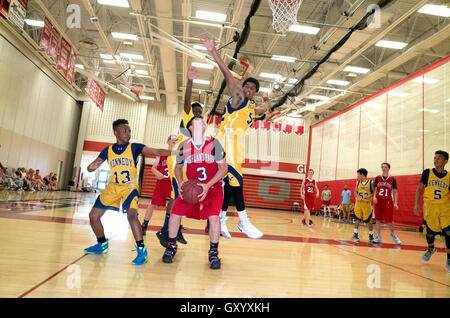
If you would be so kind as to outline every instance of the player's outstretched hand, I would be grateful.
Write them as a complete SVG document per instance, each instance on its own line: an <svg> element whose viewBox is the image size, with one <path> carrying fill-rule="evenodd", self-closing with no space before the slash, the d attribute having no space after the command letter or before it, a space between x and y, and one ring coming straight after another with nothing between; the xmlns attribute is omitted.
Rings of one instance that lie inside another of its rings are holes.
<svg viewBox="0 0 450 318"><path fill-rule="evenodd" d="M188 80L193 80L197 78L198 77L197 70L195 67L191 67L188 72Z"/></svg>
<svg viewBox="0 0 450 318"><path fill-rule="evenodd" d="M199 202L202 202L205 198L209 190L210 186L207 186L209 185L202 183L197 184L202 187L203 191L198 195L199 199Z"/></svg>
<svg viewBox="0 0 450 318"><path fill-rule="evenodd" d="M205 33L200 36L200 38L201 40L207 50L210 51L214 50L215 46L215 41L214 36L210 39L208 34L206 33Z"/></svg>

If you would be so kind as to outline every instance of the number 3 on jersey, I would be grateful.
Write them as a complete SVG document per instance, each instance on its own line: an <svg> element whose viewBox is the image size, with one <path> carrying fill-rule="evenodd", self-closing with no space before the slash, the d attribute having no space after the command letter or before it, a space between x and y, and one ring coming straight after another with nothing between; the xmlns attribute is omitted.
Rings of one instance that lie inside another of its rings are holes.
<svg viewBox="0 0 450 318"><path fill-rule="evenodd" d="M197 177L198 181L203 181L207 180L206 168L202 167L198 167L196 171L201 173L201 177Z"/></svg>

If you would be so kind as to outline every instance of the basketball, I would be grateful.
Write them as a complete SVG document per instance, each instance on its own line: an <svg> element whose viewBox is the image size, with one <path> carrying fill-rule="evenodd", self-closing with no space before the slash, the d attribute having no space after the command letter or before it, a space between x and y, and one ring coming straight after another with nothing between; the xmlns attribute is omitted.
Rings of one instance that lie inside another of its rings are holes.
<svg viewBox="0 0 450 318"><path fill-rule="evenodd" d="M195 204L199 202L199 197L198 197L203 191L202 187L198 185L200 182L194 179L193 179L185 181L182 186L183 196L184 201L191 204Z"/></svg>

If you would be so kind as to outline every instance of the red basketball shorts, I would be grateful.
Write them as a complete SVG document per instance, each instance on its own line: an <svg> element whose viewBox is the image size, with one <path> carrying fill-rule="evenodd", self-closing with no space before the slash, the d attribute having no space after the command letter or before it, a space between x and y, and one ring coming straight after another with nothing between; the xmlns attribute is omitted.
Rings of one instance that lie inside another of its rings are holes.
<svg viewBox="0 0 450 318"><path fill-rule="evenodd" d="M220 181L219 183L210 188L204 200L201 202L194 204L187 203L178 196L172 208L171 213L189 218L201 220L208 219L209 216L219 215L222 207L223 201L223 187Z"/></svg>
<svg viewBox="0 0 450 318"><path fill-rule="evenodd" d="M161 180L157 180L152 196L151 205L162 206L166 206L166 199L170 199L171 195L171 184L169 179L163 179Z"/></svg>
<svg viewBox="0 0 450 318"><path fill-rule="evenodd" d="M388 201L378 200L374 207L374 219L377 221L384 221L384 223L392 223L393 219L393 214L394 206L392 201Z"/></svg>
<svg viewBox="0 0 450 318"><path fill-rule="evenodd" d="M330 206L331 202L331 200L325 201L323 200L322 202L324 206Z"/></svg>
<svg viewBox="0 0 450 318"><path fill-rule="evenodd" d="M307 210L312 210L314 206L315 196L307 196L307 194L304 198L304 209Z"/></svg>

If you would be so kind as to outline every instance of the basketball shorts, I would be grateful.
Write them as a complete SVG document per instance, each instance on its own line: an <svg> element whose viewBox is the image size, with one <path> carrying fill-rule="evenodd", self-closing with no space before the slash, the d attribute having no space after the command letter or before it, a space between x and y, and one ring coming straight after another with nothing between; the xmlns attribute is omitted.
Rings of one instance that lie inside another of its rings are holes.
<svg viewBox="0 0 450 318"><path fill-rule="evenodd" d="M109 183L98 197L93 207L105 210L110 210L119 211L121 205L123 213L125 213L130 209L134 209L138 212L138 186L137 182L127 184L123 184Z"/></svg>
<svg viewBox="0 0 450 318"><path fill-rule="evenodd" d="M342 208L343 212L348 213L351 211L351 206L353 205L349 204L342 204Z"/></svg>
<svg viewBox="0 0 450 318"><path fill-rule="evenodd" d="M446 203L442 204L438 204L426 202L424 202L423 207L424 219L424 223L427 229L427 233L438 234L443 230L450 227L450 204Z"/></svg>
<svg viewBox="0 0 450 318"><path fill-rule="evenodd" d="M171 213L189 218L200 220L208 219L209 217L215 215L219 216L221 211L223 200L223 187L221 182L218 183L210 188L204 200L201 202L194 204L187 203L178 196L172 208Z"/></svg>
<svg viewBox="0 0 450 318"><path fill-rule="evenodd" d="M358 220L366 223L371 221L372 217L372 210L370 202L362 202L356 201L355 205L354 214L356 219Z"/></svg>
<svg viewBox="0 0 450 318"><path fill-rule="evenodd" d="M230 186L234 187L243 186L243 171L242 166L244 162L245 156L245 135L241 136L234 134L230 134L219 132L216 138L221 144L224 149L226 155L226 159L228 166L228 172L226 176L228 179Z"/></svg>
<svg viewBox="0 0 450 318"><path fill-rule="evenodd" d="M394 206L393 201L389 201L377 200L377 202L374 207L374 219L377 221L384 221L384 223L392 223L393 219L393 214Z"/></svg>
<svg viewBox="0 0 450 318"><path fill-rule="evenodd" d="M315 196L309 196L305 195L304 200L304 209L307 210L311 211L312 210L314 206Z"/></svg>
<svg viewBox="0 0 450 318"><path fill-rule="evenodd" d="M163 179L161 180L157 180L152 196L151 205L153 205L161 207L165 207L166 205L166 199L172 198L171 197L171 183L170 179Z"/></svg>
<svg viewBox="0 0 450 318"><path fill-rule="evenodd" d="M325 206L330 206L331 202L331 200L326 201L322 200L322 204Z"/></svg>
<svg viewBox="0 0 450 318"><path fill-rule="evenodd" d="M171 189L170 198L174 200L178 198L178 184L175 177L169 179L171 179Z"/></svg>

